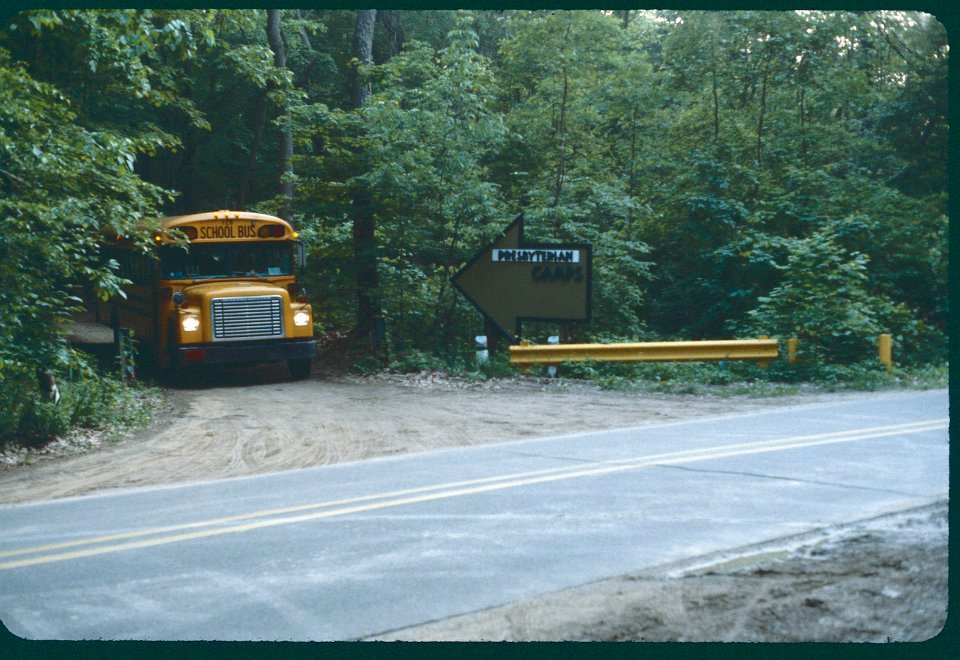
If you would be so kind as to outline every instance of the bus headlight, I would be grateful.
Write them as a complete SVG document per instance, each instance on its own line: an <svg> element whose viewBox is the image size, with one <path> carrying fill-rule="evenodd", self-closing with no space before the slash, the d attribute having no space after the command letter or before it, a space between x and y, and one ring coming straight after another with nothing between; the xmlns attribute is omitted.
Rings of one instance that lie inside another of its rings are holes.
<svg viewBox="0 0 960 660"><path fill-rule="evenodd" d="M306 310L301 309L297 311L293 314L293 321L295 326L307 326L310 322L310 313Z"/></svg>
<svg viewBox="0 0 960 660"><path fill-rule="evenodd" d="M184 332L194 332L198 330L200 325L200 319L195 315L190 314L188 315L184 315L181 319L181 325Z"/></svg>

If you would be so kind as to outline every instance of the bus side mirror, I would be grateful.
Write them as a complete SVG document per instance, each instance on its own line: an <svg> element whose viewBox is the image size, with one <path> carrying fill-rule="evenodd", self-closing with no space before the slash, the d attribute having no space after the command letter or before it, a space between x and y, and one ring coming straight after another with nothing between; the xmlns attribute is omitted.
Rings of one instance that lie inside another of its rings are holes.
<svg viewBox="0 0 960 660"><path fill-rule="evenodd" d="M297 269L298 275L302 276L304 274L306 267L306 249L304 243L301 241L296 241L295 260L295 264Z"/></svg>

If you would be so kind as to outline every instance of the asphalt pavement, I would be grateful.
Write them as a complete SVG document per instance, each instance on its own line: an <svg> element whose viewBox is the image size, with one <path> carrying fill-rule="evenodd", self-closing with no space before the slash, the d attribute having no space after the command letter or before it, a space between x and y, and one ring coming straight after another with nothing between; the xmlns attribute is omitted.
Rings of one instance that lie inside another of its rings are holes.
<svg viewBox="0 0 960 660"><path fill-rule="evenodd" d="M948 488L948 394L945 390L874 395L756 413L611 431L443 450L206 483L142 489L0 508L0 620L17 636L46 639L94 639L351 640L457 615L637 570L784 537L945 499Z"/></svg>

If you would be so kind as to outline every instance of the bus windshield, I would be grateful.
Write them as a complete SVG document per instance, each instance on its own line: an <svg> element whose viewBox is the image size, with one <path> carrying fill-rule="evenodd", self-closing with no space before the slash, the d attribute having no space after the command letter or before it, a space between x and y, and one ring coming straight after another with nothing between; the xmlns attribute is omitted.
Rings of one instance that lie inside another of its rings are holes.
<svg viewBox="0 0 960 660"><path fill-rule="evenodd" d="M199 279L237 277L260 277L293 275L293 253L290 242L239 242L234 243L210 243L190 244L186 250L181 246L163 246L160 251L160 271L162 279Z"/></svg>

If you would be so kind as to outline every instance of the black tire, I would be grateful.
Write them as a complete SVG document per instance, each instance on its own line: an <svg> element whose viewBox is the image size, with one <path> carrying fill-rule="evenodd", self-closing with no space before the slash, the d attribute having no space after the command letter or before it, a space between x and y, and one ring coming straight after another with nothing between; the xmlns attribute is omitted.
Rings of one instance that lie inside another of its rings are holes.
<svg viewBox="0 0 960 660"><path fill-rule="evenodd" d="M291 375L294 380L302 380L308 377L311 369L312 363L311 359L302 358L300 359L293 359L287 360L287 365Z"/></svg>

